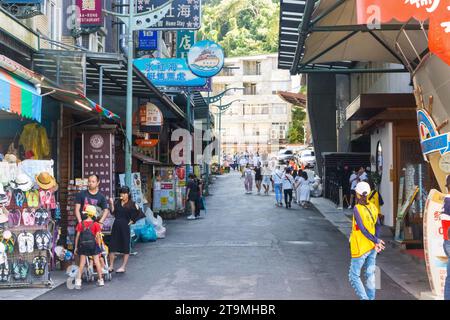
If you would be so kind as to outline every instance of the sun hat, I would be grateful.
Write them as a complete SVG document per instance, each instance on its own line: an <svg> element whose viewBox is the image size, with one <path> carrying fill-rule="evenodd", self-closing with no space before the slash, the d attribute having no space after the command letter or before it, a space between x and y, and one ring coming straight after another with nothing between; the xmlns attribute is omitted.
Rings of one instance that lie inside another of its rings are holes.
<svg viewBox="0 0 450 320"><path fill-rule="evenodd" d="M97 211L96 207L92 205L88 205L83 212L83 213L87 214L90 218L96 217L97 213Z"/></svg>
<svg viewBox="0 0 450 320"><path fill-rule="evenodd" d="M31 178L26 174L25 173L22 173L18 174L15 180L11 182L12 186L16 189L19 189L23 191L24 192L28 191L32 188L33 184L33 182Z"/></svg>
<svg viewBox="0 0 450 320"><path fill-rule="evenodd" d="M356 187L355 190L356 193L360 195L365 196L369 195L371 191L370 185L366 182L359 182Z"/></svg>
<svg viewBox="0 0 450 320"><path fill-rule="evenodd" d="M6 230L2 232L4 233L3 234L2 236L4 240L9 240L12 236L12 235L11 231L7 230Z"/></svg>
<svg viewBox="0 0 450 320"><path fill-rule="evenodd" d="M12 163L17 163L17 159L16 155L12 154L6 154L4 157L3 161L5 162Z"/></svg>
<svg viewBox="0 0 450 320"><path fill-rule="evenodd" d="M51 189L57 185L56 182L55 178L51 176L48 172L42 172L38 175L36 175L36 181L40 188L46 190L47 190Z"/></svg>

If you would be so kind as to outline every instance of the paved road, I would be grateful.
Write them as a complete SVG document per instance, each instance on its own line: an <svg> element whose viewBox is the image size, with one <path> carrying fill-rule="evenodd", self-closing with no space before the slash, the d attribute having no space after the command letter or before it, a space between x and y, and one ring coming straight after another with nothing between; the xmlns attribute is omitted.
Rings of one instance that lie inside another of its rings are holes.
<svg viewBox="0 0 450 320"><path fill-rule="evenodd" d="M357 299L347 280L349 261L348 240L316 210L275 208L273 193L269 196L248 195L244 194L243 182L237 174L233 173L218 178L212 189L213 195L207 199L207 215L205 219L190 221L182 219L167 222L167 237L150 244L138 244L139 255L130 258L130 262L126 275L117 275L101 289L93 284L86 284L81 291L71 291L61 286L39 297L41 299L246 299ZM377 292L377 299L413 299L413 297L391 280L386 274L382 273L382 289Z"/></svg>

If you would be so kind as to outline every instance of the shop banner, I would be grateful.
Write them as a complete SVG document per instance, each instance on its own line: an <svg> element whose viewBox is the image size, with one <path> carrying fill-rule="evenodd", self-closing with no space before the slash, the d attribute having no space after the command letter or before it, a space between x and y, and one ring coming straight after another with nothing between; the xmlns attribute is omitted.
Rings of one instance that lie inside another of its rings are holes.
<svg viewBox="0 0 450 320"><path fill-rule="evenodd" d="M224 52L222 47L218 44L212 41L208 40L204 40L199 42L198 42L189 50L187 60L188 58L188 65L192 72L196 75L200 77L207 78L212 77L218 74L222 69L224 65Z"/></svg>
<svg viewBox="0 0 450 320"><path fill-rule="evenodd" d="M188 53L191 48L195 43L196 32L195 31L187 30L181 30L177 31L177 40L176 57L179 58L187 58Z"/></svg>
<svg viewBox="0 0 450 320"><path fill-rule="evenodd" d="M175 196L175 190L174 167L155 167L153 190L154 190L153 203L153 212L165 211L169 210L174 211L176 207Z"/></svg>
<svg viewBox="0 0 450 320"><path fill-rule="evenodd" d="M163 124L163 115L161 111L155 104L148 102L147 104L140 107L140 122L141 126L154 126L161 127Z"/></svg>
<svg viewBox="0 0 450 320"><path fill-rule="evenodd" d="M142 191L142 181L140 173L132 173L132 182L131 186L129 186L131 194L131 198L144 212L144 202L145 202ZM119 176L120 184L121 186L125 186L125 174L120 174Z"/></svg>
<svg viewBox="0 0 450 320"><path fill-rule="evenodd" d="M143 30L139 31L139 39L138 50L157 50L158 46L158 32L156 31Z"/></svg>
<svg viewBox="0 0 450 320"><path fill-rule="evenodd" d="M76 4L80 11L80 27L84 27L103 26L102 1L103 0L76 0Z"/></svg>
<svg viewBox="0 0 450 320"><path fill-rule="evenodd" d="M159 30L176 30L187 29L196 30L201 28L201 0L173 0L170 8L164 19L156 23L152 29ZM167 3L167 0L154 0L150 1L146 0L137 0L138 8L138 12L143 12L148 10L152 10Z"/></svg>
<svg viewBox="0 0 450 320"><path fill-rule="evenodd" d="M429 19L429 48L431 52L435 54L448 64L450 65L450 6L448 1L435 0L357 0L357 15L359 24L367 24L373 21L378 11L380 15L380 23L388 23L393 20L397 20L402 22L406 22L413 18L420 21L424 21Z"/></svg>
<svg viewBox="0 0 450 320"><path fill-rule="evenodd" d="M450 133L439 134L436 129L434 122L431 117L426 111L422 109L417 111L418 126L422 149L423 154L426 155L439 151L442 155L443 154L450 152Z"/></svg>
<svg viewBox="0 0 450 320"><path fill-rule="evenodd" d="M191 87L206 86L206 79L198 77L192 73L187 64L185 59L175 58L143 58L134 60L135 66L157 87Z"/></svg>
<svg viewBox="0 0 450 320"><path fill-rule="evenodd" d="M444 289L447 272L446 268L447 264L447 257L443 249L443 235L442 222L440 219L440 212L442 211L444 202L445 195L433 189L430 192L426 203L423 221L424 235L424 246L426 267L431 289L434 295L440 296L444 296Z"/></svg>

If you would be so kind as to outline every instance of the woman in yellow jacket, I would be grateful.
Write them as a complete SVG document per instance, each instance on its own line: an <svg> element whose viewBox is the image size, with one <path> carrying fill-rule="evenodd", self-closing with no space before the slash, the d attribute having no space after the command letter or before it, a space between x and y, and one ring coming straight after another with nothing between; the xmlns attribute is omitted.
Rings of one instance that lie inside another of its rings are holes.
<svg viewBox="0 0 450 320"><path fill-rule="evenodd" d="M376 206L367 199L371 191L370 185L366 182L359 182L355 188L357 200L357 204L354 208L352 227L352 231L350 237L351 261L349 276L350 283L361 300L374 300L376 290L375 279L376 257L377 253L384 249L384 241L378 238L378 233L380 224L379 215L379 211ZM361 270L365 266L366 286L365 288L361 280Z"/></svg>

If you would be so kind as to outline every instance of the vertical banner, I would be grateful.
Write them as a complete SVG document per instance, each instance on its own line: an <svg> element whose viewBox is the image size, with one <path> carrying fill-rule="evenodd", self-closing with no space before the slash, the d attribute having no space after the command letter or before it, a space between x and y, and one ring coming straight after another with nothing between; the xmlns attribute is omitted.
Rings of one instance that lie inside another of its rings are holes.
<svg viewBox="0 0 450 320"><path fill-rule="evenodd" d="M115 177L114 176L115 171L114 146L114 135L110 132L82 132L82 177L87 178L91 175L95 174L99 176L100 182L99 191L108 199L114 196ZM114 218L110 216L104 221L103 230L105 232L110 232Z"/></svg>
<svg viewBox="0 0 450 320"><path fill-rule="evenodd" d="M140 31L139 32L139 37L138 50L146 50L144 51L151 50L157 50L158 48L158 31L142 30Z"/></svg>
<svg viewBox="0 0 450 320"><path fill-rule="evenodd" d="M76 4L80 10L80 26L85 27L102 26L103 24L102 4L102 0L76 0Z"/></svg>
<svg viewBox="0 0 450 320"><path fill-rule="evenodd" d="M131 186L129 186L131 194L131 198L144 212L144 200L142 192L142 181L140 173L132 173L132 182ZM119 177L121 186L125 186L125 174L120 174Z"/></svg>
<svg viewBox="0 0 450 320"><path fill-rule="evenodd" d="M192 46L195 44L195 38L196 34L195 31L187 30L180 30L178 31L177 32L177 40L176 57L179 58L187 58L187 55Z"/></svg>

